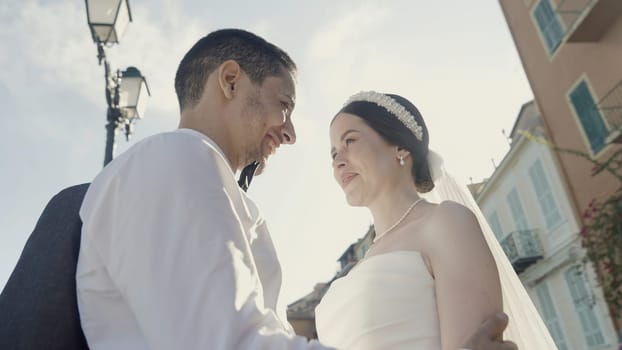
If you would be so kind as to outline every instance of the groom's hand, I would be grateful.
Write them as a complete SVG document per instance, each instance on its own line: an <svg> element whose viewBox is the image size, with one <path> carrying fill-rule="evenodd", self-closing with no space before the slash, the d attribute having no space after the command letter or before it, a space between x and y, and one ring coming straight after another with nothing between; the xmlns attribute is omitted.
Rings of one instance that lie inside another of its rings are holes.
<svg viewBox="0 0 622 350"><path fill-rule="evenodd" d="M471 350L516 350L519 348L513 342L507 341L503 341L502 334L508 323L508 317L504 313L500 313L495 316L488 318L465 345L464 347Z"/></svg>

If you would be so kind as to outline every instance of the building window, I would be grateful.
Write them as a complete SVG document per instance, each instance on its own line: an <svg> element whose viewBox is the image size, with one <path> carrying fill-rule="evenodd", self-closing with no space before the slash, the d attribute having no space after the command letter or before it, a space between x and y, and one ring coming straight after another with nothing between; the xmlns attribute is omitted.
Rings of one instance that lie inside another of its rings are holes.
<svg viewBox="0 0 622 350"><path fill-rule="evenodd" d="M534 9L534 16L543 39L549 53L550 54L554 53L562 41L564 34L563 28L559 18L552 6L550 0L541 0Z"/></svg>
<svg viewBox="0 0 622 350"><path fill-rule="evenodd" d="M520 201L518 193L516 189L517 188L513 188L507 196L507 201L508 201L512 216L515 222L516 230L520 230L520 231L529 229L529 225L528 225L526 216Z"/></svg>
<svg viewBox="0 0 622 350"><path fill-rule="evenodd" d="M540 307L540 313L546 326L548 329L555 343L559 350L567 350L568 348L560 325L558 316L549 291L548 286L544 283L540 283L535 289Z"/></svg>
<svg viewBox="0 0 622 350"><path fill-rule="evenodd" d="M573 90L569 94L570 101L574 109L585 134L588 140L593 153L598 153L605 145L605 141L608 134L607 127L598 109L594 99L585 80L581 80Z"/></svg>
<svg viewBox="0 0 622 350"><path fill-rule="evenodd" d="M504 238L503 232L497 212L495 211L489 216L488 221L492 230L499 241Z"/></svg>
<svg viewBox="0 0 622 350"><path fill-rule="evenodd" d="M572 297L575 309L579 317L587 344L591 348L604 345L605 341L593 308L593 304L590 290L584 277L582 269L578 266L574 266L565 272L565 278Z"/></svg>
<svg viewBox="0 0 622 350"><path fill-rule="evenodd" d="M546 223L547 228L550 229L559 224L561 220L561 215L555 200L550 186L544 171L541 160L539 159L530 166L529 171L530 178Z"/></svg>

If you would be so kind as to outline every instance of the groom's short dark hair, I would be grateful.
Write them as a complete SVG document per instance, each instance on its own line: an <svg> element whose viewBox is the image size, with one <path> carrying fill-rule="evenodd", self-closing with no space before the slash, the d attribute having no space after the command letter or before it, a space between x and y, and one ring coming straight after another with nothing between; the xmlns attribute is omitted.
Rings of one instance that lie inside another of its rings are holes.
<svg viewBox="0 0 622 350"><path fill-rule="evenodd" d="M228 60L235 60L249 77L253 83L261 84L266 77L279 75L283 73L283 69L292 74L296 72L296 65L287 53L275 45L250 32L238 29L223 29L212 32L201 39L186 53L179 65L175 79L175 88L181 110L193 106L199 101L207 78L219 65Z"/></svg>

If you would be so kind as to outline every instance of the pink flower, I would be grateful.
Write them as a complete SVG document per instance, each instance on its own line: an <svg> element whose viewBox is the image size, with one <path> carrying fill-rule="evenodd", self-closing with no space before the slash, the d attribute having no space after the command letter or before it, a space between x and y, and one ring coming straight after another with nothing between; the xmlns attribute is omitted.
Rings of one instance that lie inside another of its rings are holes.
<svg viewBox="0 0 622 350"><path fill-rule="evenodd" d="M604 263L603 264L603 270L608 273L611 273L611 264L608 262Z"/></svg>

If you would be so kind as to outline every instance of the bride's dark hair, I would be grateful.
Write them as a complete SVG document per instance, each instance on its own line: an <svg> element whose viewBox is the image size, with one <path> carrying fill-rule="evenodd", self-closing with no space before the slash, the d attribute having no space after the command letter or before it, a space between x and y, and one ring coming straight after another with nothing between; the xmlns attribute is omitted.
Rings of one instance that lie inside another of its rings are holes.
<svg viewBox="0 0 622 350"><path fill-rule="evenodd" d="M429 134L423 118L417 108L409 101L405 98L398 95L390 94L385 94L395 100L407 110L415 119L418 125L422 127L422 139L420 142L411 131L391 113L384 108L374 103L365 101L355 101L350 103L342 108L338 113L347 113L355 115L359 117L374 130L388 143L402 148L408 150L411 154L413 161L411 172L417 191L421 193L425 193L431 191L434 187L434 183L432 179L428 162L428 154Z"/></svg>

